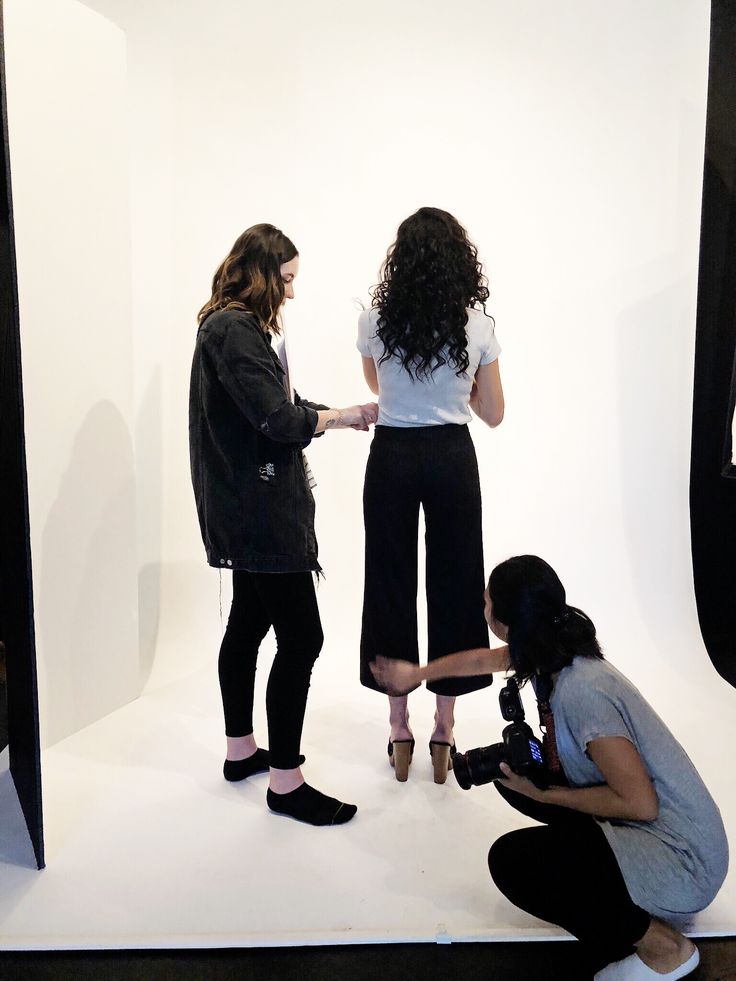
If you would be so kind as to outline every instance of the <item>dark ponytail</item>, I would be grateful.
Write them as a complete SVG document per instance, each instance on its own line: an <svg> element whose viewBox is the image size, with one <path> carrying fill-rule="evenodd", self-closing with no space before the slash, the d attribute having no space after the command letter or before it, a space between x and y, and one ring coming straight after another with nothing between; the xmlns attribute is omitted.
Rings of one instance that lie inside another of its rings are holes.
<svg viewBox="0 0 736 981"><path fill-rule="evenodd" d="M594 624L583 611L566 603L565 590L559 578L550 565L536 555L515 556L499 565L491 573L488 586L495 619L508 626L508 643L511 662L517 678L522 683L538 672L552 674L570 664L576 656L603 658L597 638Z"/></svg>

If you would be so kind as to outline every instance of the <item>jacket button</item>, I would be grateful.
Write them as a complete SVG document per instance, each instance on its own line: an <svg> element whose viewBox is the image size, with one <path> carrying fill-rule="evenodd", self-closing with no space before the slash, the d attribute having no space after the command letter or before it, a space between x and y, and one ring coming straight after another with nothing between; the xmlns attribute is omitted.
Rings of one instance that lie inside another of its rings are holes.
<svg viewBox="0 0 736 981"><path fill-rule="evenodd" d="M227 560L227 565L231 567L233 564L232 560L230 559Z"/></svg>
<svg viewBox="0 0 736 981"><path fill-rule="evenodd" d="M223 565L225 565L226 560L223 558L220 559L220 564Z"/></svg>

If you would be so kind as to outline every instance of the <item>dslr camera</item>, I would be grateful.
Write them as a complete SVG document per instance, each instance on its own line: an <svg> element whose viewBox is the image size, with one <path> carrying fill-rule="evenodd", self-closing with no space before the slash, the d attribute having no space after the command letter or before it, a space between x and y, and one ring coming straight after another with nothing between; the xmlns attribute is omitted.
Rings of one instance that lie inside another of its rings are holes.
<svg viewBox="0 0 736 981"><path fill-rule="evenodd" d="M542 742L534 736L532 729L524 720L525 715L516 680L513 676L499 693L499 703L502 716L509 724L503 729L501 742L454 755L453 771L460 787L467 790L471 787L486 784L504 776L500 768L500 763L507 763L516 774L529 778L537 787L544 788L548 787Z"/></svg>

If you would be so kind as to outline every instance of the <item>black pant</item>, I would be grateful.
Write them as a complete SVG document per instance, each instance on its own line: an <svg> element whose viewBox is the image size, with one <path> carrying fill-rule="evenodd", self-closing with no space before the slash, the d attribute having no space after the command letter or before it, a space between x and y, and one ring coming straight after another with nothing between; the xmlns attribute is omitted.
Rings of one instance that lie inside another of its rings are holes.
<svg viewBox="0 0 736 981"><path fill-rule="evenodd" d="M511 791L497 783L496 789L517 810L545 825L513 831L497 839L491 847L488 858L490 873L497 887L514 905L539 918L559 925L589 946L599 965L627 956L646 932L651 922L651 915L635 904L631 898L614 854L602 830L593 817L560 806L543 804Z"/></svg>
<svg viewBox="0 0 736 981"><path fill-rule="evenodd" d="M467 425L446 425L414 428L376 427L366 471L364 488L365 552L365 579L361 645L361 683L377 690L369 665L377 655L419 662L417 631L417 550L419 508L424 507L429 661L458 650L488 646L488 631L483 612L484 584L480 488L476 455ZM457 695L491 685L491 676L439 680L426 686L436 694Z"/></svg>
<svg viewBox="0 0 736 981"><path fill-rule="evenodd" d="M220 650L218 668L225 720L226 735L237 737L251 734L256 665L259 646L271 626L275 631L277 647L267 686L266 701L271 765L282 770L298 767L301 736L312 667L322 647L323 635L311 573L256 573L236 570L233 574L233 600L227 626Z"/></svg>

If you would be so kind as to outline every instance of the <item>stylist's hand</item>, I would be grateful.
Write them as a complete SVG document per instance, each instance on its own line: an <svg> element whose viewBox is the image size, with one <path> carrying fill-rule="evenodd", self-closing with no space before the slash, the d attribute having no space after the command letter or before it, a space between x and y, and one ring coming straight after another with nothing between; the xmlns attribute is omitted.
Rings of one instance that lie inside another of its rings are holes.
<svg viewBox="0 0 736 981"><path fill-rule="evenodd" d="M384 657L379 655L370 665L371 671L379 687L389 695L403 695L420 685L419 666L412 662Z"/></svg>
<svg viewBox="0 0 736 981"><path fill-rule="evenodd" d="M498 765L505 777L496 781L508 789L535 800L541 800L543 792L530 780L515 773L507 763L502 762Z"/></svg>
<svg viewBox="0 0 736 981"><path fill-rule="evenodd" d="M339 410L340 416L340 424L338 428L351 428L362 431L368 431L372 413L367 410L371 407L360 405L355 405Z"/></svg>
<svg viewBox="0 0 736 981"><path fill-rule="evenodd" d="M363 404L361 407L363 411L363 418L368 425L374 425L377 421L379 412L379 408L378 404L374 402Z"/></svg>
<svg viewBox="0 0 736 981"><path fill-rule="evenodd" d="M374 425L378 417L378 405L375 403L369 403L356 407L360 410L362 419L361 424L352 425L352 428L362 431L367 431L370 425Z"/></svg>

